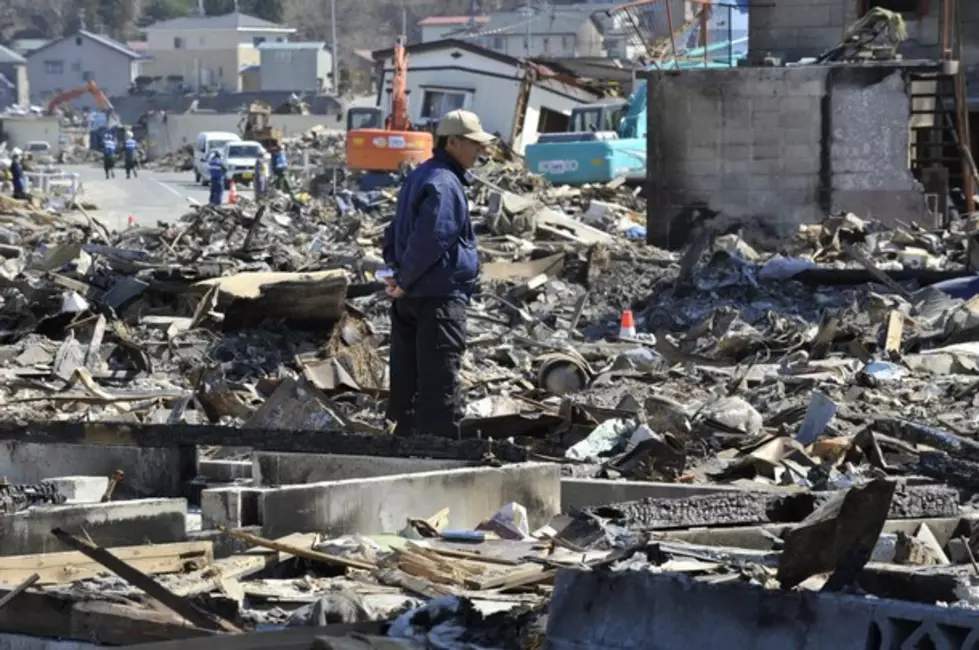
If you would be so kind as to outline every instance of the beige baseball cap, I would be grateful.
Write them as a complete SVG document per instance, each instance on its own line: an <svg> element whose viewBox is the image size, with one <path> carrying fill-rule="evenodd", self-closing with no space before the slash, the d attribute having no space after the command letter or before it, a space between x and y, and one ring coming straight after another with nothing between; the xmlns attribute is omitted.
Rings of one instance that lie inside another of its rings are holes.
<svg viewBox="0 0 979 650"><path fill-rule="evenodd" d="M495 136L484 131L478 116L474 112L458 109L446 113L438 123L436 133L437 137L460 136L481 144L488 144L496 140Z"/></svg>

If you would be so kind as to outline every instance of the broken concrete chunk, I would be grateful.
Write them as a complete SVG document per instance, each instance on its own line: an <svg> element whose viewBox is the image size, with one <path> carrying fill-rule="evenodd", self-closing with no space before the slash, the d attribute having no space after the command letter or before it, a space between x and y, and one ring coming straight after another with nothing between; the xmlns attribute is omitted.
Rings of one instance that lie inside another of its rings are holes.
<svg viewBox="0 0 979 650"><path fill-rule="evenodd" d="M733 396L722 398L707 405L703 410L702 415L731 429L745 433L751 436L759 435L762 431L763 423L762 417L752 405L740 397Z"/></svg>

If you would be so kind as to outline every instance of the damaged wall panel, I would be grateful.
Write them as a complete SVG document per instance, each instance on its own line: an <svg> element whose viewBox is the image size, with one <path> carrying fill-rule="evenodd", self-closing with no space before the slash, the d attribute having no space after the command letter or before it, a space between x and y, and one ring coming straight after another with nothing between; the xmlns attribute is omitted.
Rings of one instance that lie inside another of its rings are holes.
<svg viewBox="0 0 979 650"><path fill-rule="evenodd" d="M817 222L831 209L851 210L867 217L869 212L885 222L921 220L925 212L924 198L908 167L908 139L909 99L902 66L875 65L857 69L834 66L804 66L789 68L748 68L649 73L648 242L675 248L683 245L696 221L692 209L706 207L705 214L721 213L717 225L722 229L740 224L757 225L762 232L779 238L792 234L800 224Z"/></svg>

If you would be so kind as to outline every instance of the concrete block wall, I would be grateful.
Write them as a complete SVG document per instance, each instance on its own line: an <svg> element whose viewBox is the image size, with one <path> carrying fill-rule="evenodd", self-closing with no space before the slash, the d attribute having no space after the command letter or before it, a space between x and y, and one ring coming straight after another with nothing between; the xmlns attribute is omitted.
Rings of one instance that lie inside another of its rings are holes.
<svg viewBox="0 0 979 650"><path fill-rule="evenodd" d="M778 238L793 234L800 224L820 221L829 209L847 209L866 216L869 211L885 220L919 220L924 214L924 201L908 169L908 140L909 100L902 70L894 66L873 65L864 67L812 66L781 68L764 67L651 73L649 77L648 204L649 242L657 245L682 246L689 220L684 211L701 204L721 213L730 222L759 224L764 232Z"/></svg>
<svg viewBox="0 0 979 650"><path fill-rule="evenodd" d="M444 508L450 508L449 527L455 529L470 529L490 517L501 507L513 501L526 507L532 529L548 523L552 517L560 512L560 471L558 465L547 463L520 463L498 468L468 468L323 482L262 490L259 497L261 522L265 536L275 537L297 532L322 532L330 535L387 533L403 530L408 518L428 517ZM222 508L216 516L227 516L228 509Z"/></svg>
<svg viewBox="0 0 979 650"><path fill-rule="evenodd" d="M816 56L839 44L846 29L859 18L860 0L773 0L769 2L752 5L749 23L750 53L754 56L764 55L769 53L784 57L785 61L796 61L804 57ZM938 5L932 3L930 12L923 16L905 15L909 38L898 50L905 59L937 57L939 53L940 29ZM963 5L969 4L969 0L963 0Z"/></svg>
<svg viewBox="0 0 979 650"><path fill-rule="evenodd" d="M547 646L553 650L647 650L651 648L695 648L699 650L728 650L736 647L757 650L817 649L852 650L890 650L900 648L932 648L946 650L972 650L979 645L979 618L971 608L945 607L856 596L810 592L771 590L744 584L713 585L694 581L685 576L628 571L616 573L567 570L558 573L548 615Z"/></svg>

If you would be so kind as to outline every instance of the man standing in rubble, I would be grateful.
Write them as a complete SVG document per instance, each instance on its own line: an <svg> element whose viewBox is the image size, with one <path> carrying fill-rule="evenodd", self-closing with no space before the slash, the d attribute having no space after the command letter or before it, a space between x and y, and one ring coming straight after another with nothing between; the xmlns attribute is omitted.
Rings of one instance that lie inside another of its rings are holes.
<svg viewBox="0 0 979 650"><path fill-rule="evenodd" d="M137 163L137 143L133 136L132 131L126 131L126 139L124 143L124 160L126 175L127 180L132 176L138 178Z"/></svg>
<svg viewBox="0 0 979 650"><path fill-rule="evenodd" d="M113 135L111 131L107 130L103 139L103 163L106 179L115 178L114 172L116 149L116 143Z"/></svg>
<svg viewBox="0 0 979 650"><path fill-rule="evenodd" d="M210 181L210 188L209 205L218 206L222 204L226 178L226 169L220 151L215 151L212 155L208 166Z"/></svg>
<svg viewBox="0 0 979 650"><path fill-rule="evenodd" d="M23 164L21 159L22 153L18 147L12 150L10 170L13 189L13 198L19 200L26 200L29 198L26 192L26 188Z"/></svg>
<svg viewBox="0 0 979 650"><path fill-rule="evenodd" d="M459 374L467 336L466 306L476 286L479 265L476 240L472 226L465 189L470 181L467 172L495 137L483 130L479 118L472 112L457 109L446 114L437 126L434 155L407 176L401 189L394 218L385 233L383 254L394 275L386 279L388 295L394 299L391 315L390 384L387 419L395 423L398 435L418 434L458 438L462 413Z"/></svg>

